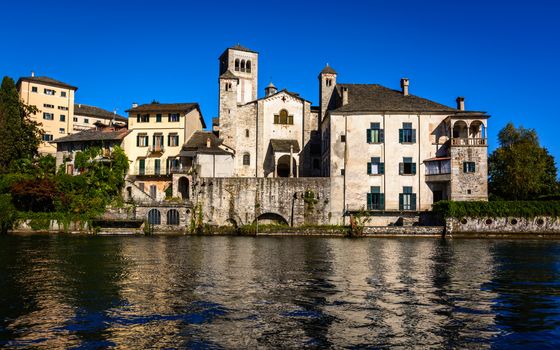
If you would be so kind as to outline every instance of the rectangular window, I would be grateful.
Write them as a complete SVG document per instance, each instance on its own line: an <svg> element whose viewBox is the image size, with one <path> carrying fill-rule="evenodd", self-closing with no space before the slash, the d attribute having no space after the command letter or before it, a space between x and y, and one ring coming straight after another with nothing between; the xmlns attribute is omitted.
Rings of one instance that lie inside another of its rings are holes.
<svg viewBox="0 0 560 350"><path fill-rule="evenodd" d="M139 159L139 175L145 175L146 163L145 159ZM143 189L143 182L142 184L142 191Z"/></svg>
<svg viewBox="0 0 560 350"><path fill-rule="evenodd" d="M53 140L53 135L51 134L45 134L42 136L42 140L48 142Z"/></svg>
<svg viewBox="0 0 560 350"><path fill-rule="evenodd" d="M476 167L475 162L463 162L463 172L466 173L472 173L476 172Z"/></svg>
<svg viewBox="0 0 560 350"><path fill-rule="evenodd" d="M160 175L161 173L161 160L159 159L155 159L154 161L154 165L155 175Z"/></svg>
<svg viewBox="0 0 560 350"><path fill-rule="evenodd" d="M47 103L43 104L44 107L49 108L54 108L54 105L50 104L45 104Z"/></svg>
<svg viewBox="0 0 560 350"><path fill-rule="evenodd" d="M73 122L78 122L78 118L77 117L73 117Z"/></svg>
<svg viewBox="0 0 560 350"><path fill-rule="evenodd" d="M168 121L171 122L179 122L180 120L180 114L178 113L170 113L168 116Z"/></svg>
<svg viewBox="0 0 560 350"><path fill-rule="evenodd" d="M156 185L150 185L150 196L155 199L157 194L157 189Z"/></svg>
<svg viewBox="0 0 560 350"><path fill-rule="evenodd" d="M147 147L148 145L148 136L145 134L141 134L137 135L137 146L140 147Z"/></svg>
<svg viewBox="0 0 560 350"><path fill-rule="evenodd" d="M141 191L144 192L145 190L145 186L144 188L145 184L142 182L138 184Z"/></svg>
<svg viewBox="0 0 560 350"><path fill-rule="evenodd" d="M59 128L59 133L61 134L65 134L65 128Z"/></svg>
<svg viewBox="0 0 560 350"><path fill-rule="evenodd" d="M51 113L44 112L43 115L43 119L46 120L54 120L54 115L55 114Z"/></svg>
<svg viewBox="0 0 560 350"><path fill-rule="evenodd" d="M416 210L416 195L413 191L412 187L405 186L404 188L403 186L403 191L399 196L399 209L402 210Z"/></svg>
<svg viewBox="0 0 560 350"><path fill-rule="evenodd" d="M341 172L341 176L345 176L345 169L341 169L340 174Z"/></svg>
<svg viewBox="0 0 560 350"><path fill-rule="evenodd" d="M156 122L159 123L162 121L162 114L156 114Z"/></svg>
<svg viewBox="0 0 560 350"><path fill-rule="evenodd" d="M49 89L44 89L44 94L49 95L55 95L55 90Z"/></svg>
<svg viewBox="0 0 560 350"><path fill-rule="evenodd" d="M169 134L168 137L168 146L172 147L179 146L179 135L177 134Z"/></svg>
<svg viewBox="0 0 560 350"><path fill-rule="evenodd" d="M58 106L59 111L60 110L64 110L67 111L68 109L68 107L62 106Z"/></svg>
<svg viewBox="0 0 560 350"><path fill-rule="evenodd" d="M408 157L404 157L402 163L399 163L399 174L402 175L415 175L416 173L416 163L412 162L412 158Z"/></svg>
<svg viewBox="0 0 560 350"><path fill-rule="evenodd" d="M61 97L66 97L67 96L65 91L61 91Z"/></svg>
<svg viewBox="0 0 560 350"><path fill-rule="evenodd" d="M416 130L412 128L412 123L403 123L402 129L399 129L399 142L402 143L415 143L416 141Z"/></svg>
<svg viewBox="0 0 560 350"><path fill-rule="evenodd" d="M380 192L380 187L378 186L372 186L370 190L370 193L367 194L367 209L370 210L383 210L384 208L384 194Z"/></svg>
<svg viewBox="0 0 560 350"><path fill-rule="evenodd" d="M384 130L380 128L380 123L371 123L370 125L370 129L366 130L367 131L366 138L368 143L383 143L384 141Z"/></svg>
<svg viewBox="0 0 560 350"><path fill-rule="evenodd" d="M368 169L367 167L368 173L367 171L368 175L379 175L384 174L384 163L380 162L380 158L378 157L371 157L371 162L367 163Z"/></svg>
<svg viewBox="0 0 560 350"><path fill-rule="evenodd" d="M38 93L38 90L36 86L34 86L30 89L33 89L31 91L36 93L37 91Z"/></svg>
<svg viewBox="0 0 560 350"><path fill-rule="evenodd" d="M66 116L61 114L59 118L59 119L61 122L65 122Z"/></svg>
<svg viewBox="0 0 560 350"><path fill-rule="evenodd" d="M346 142L346 135L341 135L341 142Z"/></svg>
<svg viewBox="0 0 560 350"><path fill-rule="evenodd" d="M84 122L85 124L89 124L89 119L88 118L84 118Z"/></svg>
<svg viewBox="0 0 560 350"><path fill-rule="evenodd" d="M149 122L149 114L137 114L137 122L140 123L145 123Z"/></svg>

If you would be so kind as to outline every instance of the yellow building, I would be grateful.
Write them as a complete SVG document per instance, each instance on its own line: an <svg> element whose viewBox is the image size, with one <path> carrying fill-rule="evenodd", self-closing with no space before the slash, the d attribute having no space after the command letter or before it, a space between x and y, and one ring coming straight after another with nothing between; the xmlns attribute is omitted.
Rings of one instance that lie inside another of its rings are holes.
<svg viewBox="0 0 560 350"><path fill-rule="evenodd" d="M40 154L56 154L56 145L49 142L65 136L73 131L74 102L75 92L78 88L57 80L43 76L35 76L33 72L30 77L23 77L18 80L17 87L21 98L25 104L36 106L39 111L35 114L31 116L33 120L41 124L44 131L43 139L38 150Z"/></svg>
<svg viewBox="0 0 560 350"><path fill-rule="evenodd" d="M127 178L137 189L148 194L152 200L161 200L165 198L165 191L171 184L172 172L179 167L179 154L183 145L195 131L206 128L198 103L175 103L169 104L155 103L141 105L133 104L132 109L125 111L129 113L128 122L129 133L124 140L123 146L130 162L129 172Z"/></svg>

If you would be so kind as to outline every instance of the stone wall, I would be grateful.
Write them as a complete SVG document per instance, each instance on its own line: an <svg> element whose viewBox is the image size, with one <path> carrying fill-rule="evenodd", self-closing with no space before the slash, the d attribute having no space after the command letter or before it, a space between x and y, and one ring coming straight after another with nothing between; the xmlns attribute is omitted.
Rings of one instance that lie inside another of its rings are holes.
<svg viewBox="0 0 560 350"><path fill-rule="evenodd" d="M195 190L195 197L193 198L196 212L200 211L203 216L203 222L214 225L234 225L239 226L253 223L258 216L261 224L280 222L286 223L292 226L329 224L330 214L330 180L326 178L199 178Z"/></svg>
<svg viewBox="0 0 560 350"><path fill-rule="evenodd" d="M457 201L480 200L488 200L488 195L487 182L488 177L487 172L487 146L452 146L450 151L451 153L452 170L451 179L451 200ZM474 173L463 173L463 161L475 162L476 166Z"/></svg>
<svg viewBox="0 0 560 350"><path fill-rule="evenodd" d="M430 236L444 236L445 228L441 226L387 226L385 227L364 227L364 232L365 236Z"/></svg>
<svg viewBox="0 0 560 350"><path fill-rule="evenodd" d="M462 235L491 234L503 235L518 234L545 234L560 235L560 217L541 217L526 219L528 218L467 218L460 219L450 218L446 219L446 235Z"/></svg>

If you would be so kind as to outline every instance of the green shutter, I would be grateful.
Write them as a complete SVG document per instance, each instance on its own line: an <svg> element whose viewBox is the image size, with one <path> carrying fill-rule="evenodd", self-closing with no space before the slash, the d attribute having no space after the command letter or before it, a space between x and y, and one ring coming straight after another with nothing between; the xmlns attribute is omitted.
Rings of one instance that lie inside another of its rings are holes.
<svg viewBox="0 0 560 350"><path fill-rule="evenodd" d="M411 210L416 210L416 194L414 193L410 195L411 197Z"/></svg>
<svg viewBox="0 0 560 350"><path fill-rule="evenodd" d="M370 175L371 173L371 163L367 163L367 174Z"/></svg>
<svg viewBox="0 0 560 350"><path fill-rule="evenodd" d="M377 132L379 132L379 142L383 143L384 141L384 131L385 130L381 129Z"/></svg>
<svg viewBox="0 0 560 350"><path fill-rule="evenodd" d="M379 163L379 174L384 174L384 163Z"/></svg>
<svg viewBox="0 0 560 350"><path fill-rule="evenodd" d="M412 163L411 166L411 170L412 174L414 174L415 176L416 172L416 163Z"/></svg>
<svg viewBox="0 0 560 350"><path fill-rule="evenodd" d="M404 133L403 129L399 129L399 142L402 143L404 142Z"/></svg>
<svg viewBox="0 0 560 350"><path fill-rule="evenodd" d="M399 163L399 175L403 175L404 171L404 163Z"/></svg>
<svg viewBox="0 0 560 350"><path fill-rule="evenodd" d="M379 195L380 201L380 209L383 210L385 209L385 206L384 193L382 193Z"/></svg>
<svg viewBox="0 0 560 350"><path fill-rule="evenodd" d="M370 209L374 206L372 205L373 199L373 194L371 193L367 193L367 206L368 210L372 210Z"/></svg>
<svg viewBox="0 0 560 350"><path fill-rule="evenodd" d="M371 130L369 129L367 130L366 131L366 135L367 143L372 143L371 132Z"/></svg>
<svg viewBox="0 0 560 350"><path fill-rule="evenodd" d="M404 196L401 192L399 195L399 210L403 210L404 205L403 202L403 198Z"/></svg>
<svg viewBox="0 0 560 350"><path fill-rule="evenodd" d="M416 129L412 129L411 141L412 143L416 143Z"/></svg>

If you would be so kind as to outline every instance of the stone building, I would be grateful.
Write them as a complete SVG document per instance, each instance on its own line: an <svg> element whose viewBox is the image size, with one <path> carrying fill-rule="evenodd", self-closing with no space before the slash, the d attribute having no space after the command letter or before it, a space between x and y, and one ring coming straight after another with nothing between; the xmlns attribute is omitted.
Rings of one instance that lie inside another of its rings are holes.
<svg viewBox="0 0 560 350"><path fill-rule="evenodd" d="M40 123L44 132L42 141L38 150L40 154L48 154L55 155L56 151L56 146L50 142L73 132L74 99L75 93L78 88L63 82L44 76L37 76L32 72L31 76L27 77L21 77L17 83L17 87L20 97L25 104L37 106L38 112L31 116L32 120Z"/></svg>

